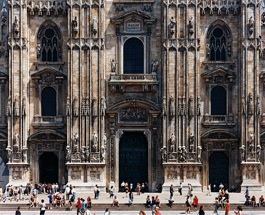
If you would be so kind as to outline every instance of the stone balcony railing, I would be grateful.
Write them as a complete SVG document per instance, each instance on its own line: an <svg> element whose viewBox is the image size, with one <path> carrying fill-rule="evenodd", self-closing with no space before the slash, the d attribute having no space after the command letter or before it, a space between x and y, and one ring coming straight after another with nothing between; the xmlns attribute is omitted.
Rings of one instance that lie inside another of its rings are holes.
<svg viewBox="0 0 265 215"><path fill-rule="evenodd" d="M158 84L157 75L155 74L118 74L120 75L115 74L111 74L110 77L109 82L111 89L112 92L121 92L119 93L128 92L156 92L157 90Z"/></svg>
<svg viewBox="0 0 265 215"><path fill-rule="evenodd" d="M42 127L56 127L60 128L64 126L65 125L64 121L64 117L62 116L34 116L32 124L32 126L37 128Z"/></svg>
<svg viewBox="0 0 265 215"><path fill-rule="evenodd" d="M0 128L5 128L7 126L6 117L7 116L0 116Z"/></svg>
<svg viewBox="0 0 265 215"><path fill-rule="evenodd" d="M232 115L205 115L204 117L203 115L202 124L205 126L235 126L235 117Z"/></svg>

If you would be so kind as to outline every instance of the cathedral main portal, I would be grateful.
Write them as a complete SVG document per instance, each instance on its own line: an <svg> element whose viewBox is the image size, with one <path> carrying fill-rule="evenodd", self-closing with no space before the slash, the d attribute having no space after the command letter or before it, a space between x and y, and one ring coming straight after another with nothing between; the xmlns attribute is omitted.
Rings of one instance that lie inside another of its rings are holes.
<svg viewBox="0 0 265 215"><path fill-rule="evenodd" d="M211 188L214 192L219 190L219 187L220 183L229 187L229 160L225 152L221 151L216 151L212 153L209 158L209 183L211 184Z"/></svg>
<svg viewBox="0 0 265 215"><path fill-rule="evenodd" d="M42 183L57 183L59 182L58 177L58 157L52 152L44 152L39 158L39 181Z"/></svg>
<svg viewBox="0 0 265 215"><path fill-rule="evenodd" d="M124 182L132 183L135 189L137 183L148 183L148 142L143 132L124 132L120 140L119 149L119 182L125 181Z"/></svg>

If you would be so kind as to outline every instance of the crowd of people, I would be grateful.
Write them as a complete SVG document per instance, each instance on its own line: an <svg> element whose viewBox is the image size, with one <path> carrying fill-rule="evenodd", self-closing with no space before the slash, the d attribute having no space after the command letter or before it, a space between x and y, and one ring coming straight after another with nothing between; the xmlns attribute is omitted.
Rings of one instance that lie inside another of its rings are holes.
<svg viewBox="0 0 265 215"><path fill-rule="evenodd" d="M29 199L29 209L33 207L40 207L40 215L44 215L46 209L50 209L62 207L66 207L71 210L76 209L78 215L92 215L91 211L92 205L92 198L90 195L85 199L77 196L75 189L75 186L69 185L60 188L57 183L51 184L37 184L33 185L29 183L25 186L16 186L8 185L3 190L0 186L0 201L4 202L8 199L10 201L17 201ZM217 215L219 215L219 209L221 208L225 211L225 215L229 215L230 211L230 197L227 185L220 184L218 195L214 197L213 211ZM185 213L189 215L193 209L198 215L203 215L205 214L203 205L199 205L199 200L198 196L193 194L193 188L191 184L188 184L187 190L187 194L185 197ZM128 198L128 206L132 205L134 200L134 194L139 195L143 194L146 188L145 184L138 183L135 187L131 184L122 181L120 190L125 194L124 198ZM160 215L161 202L158 194L151 196L147 195L144 205L146 209L150 209L153 215ZM257 200L255 196L250 194L249 188L247 186L245 193L245 205L247 206L258 207L265 206L264 198L262 194ZM119 199L113 186L108 189L109 196L112 200L111 207L119 207L120 205ZM172 183L169 189L168 207L172 207L174 203L174 187ZM100 189L98 185L94 185L94 199L98 199L100 195ZM176 187L178 192L178 196L181 196L183 191L183 186L181 182L180 185ZM234 212L235 215L242 215L242 206L239 206ZM211 196L211 185L208 185L206 195ZM37 197L41 194L47 194L47 199L40 199ZM19 206L16 211L16 215L21 215ZM110 209L106 208L105 215L109 215ZM145 214L145 211L140 211L139 214Z"/></svg>

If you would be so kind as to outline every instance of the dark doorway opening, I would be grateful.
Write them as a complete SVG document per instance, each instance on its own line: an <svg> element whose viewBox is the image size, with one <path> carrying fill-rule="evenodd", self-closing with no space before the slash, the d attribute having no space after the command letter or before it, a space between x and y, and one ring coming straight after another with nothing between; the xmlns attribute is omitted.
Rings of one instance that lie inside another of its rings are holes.
<svg viewBox="0 0 265 215"><path fill-rule="evenodd" d="M221 183L225 186L229 187L229 160L227 156L224 152L217 151L212 153L209 159L209 182L211 185L211 187L212 191L217 192L219 189L220 182ZM215 184L215 188L214 186Z"/></svg>
<svg viewBox="0 0 265 215"><path fill-rule="evenodd" d="M132 183L135 190L137 183L148 183L148 142L145 135L141 132L124 132L120 140L119 147L119 179L120 183L123 181L128 182L129 186Z"/></svg>
<svg viewBox="0 0 265 215"><path fill-rule="evenodd" d="M58 183L58 157L52 152L44 152L39 158L39 179L41 183Z"/></svg>

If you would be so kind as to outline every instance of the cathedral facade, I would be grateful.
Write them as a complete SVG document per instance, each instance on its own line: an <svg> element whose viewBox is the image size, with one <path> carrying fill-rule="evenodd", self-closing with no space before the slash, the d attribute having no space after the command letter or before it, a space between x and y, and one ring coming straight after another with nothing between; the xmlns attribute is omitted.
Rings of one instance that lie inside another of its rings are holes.
<svg viewBox="0 0 265 215"><path fill-rule="evenodd" d="M0 164L1 186L8 184L17 185L30 183L67 183L75 185L79 189L92 189L96 184L103 189L110 186L118 188L122 181L130 183L146 183L150 191L168 191L171 184L178 185L181 181L185 189L190 182L196 191L205 190L210 183L213 188L221 183L226 184L231 191L244 190L247 185L252 190L264 190L265 182L265 7L264 0L74 0L2 0L0 7L0 96Z"/></svg>

